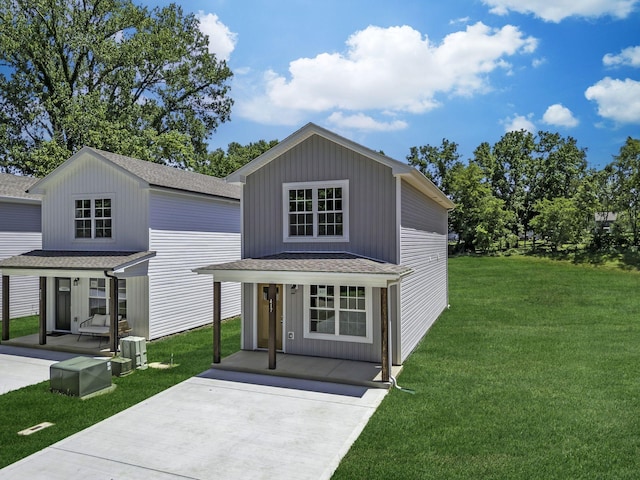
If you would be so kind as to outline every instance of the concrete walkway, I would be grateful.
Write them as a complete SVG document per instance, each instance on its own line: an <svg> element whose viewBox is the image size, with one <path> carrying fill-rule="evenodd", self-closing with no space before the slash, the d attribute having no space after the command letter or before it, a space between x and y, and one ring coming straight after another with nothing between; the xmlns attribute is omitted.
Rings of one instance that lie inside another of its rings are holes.
<svg viewBox="0 0 640 480"><path fill-rule="evenodd" d="M329 478L386 394L387 390L236 372L209 370L198 377L194 377L91 427L1 470L0 479L185 479L324 479Z"/></svg>

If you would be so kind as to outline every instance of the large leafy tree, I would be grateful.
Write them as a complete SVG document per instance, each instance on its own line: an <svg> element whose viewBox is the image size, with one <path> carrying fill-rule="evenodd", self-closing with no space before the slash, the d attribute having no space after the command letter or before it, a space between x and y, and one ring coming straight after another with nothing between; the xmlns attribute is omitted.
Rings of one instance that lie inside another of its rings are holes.
<svg viewBox="0 0 640 480"><path fill-rule="evenodd" d="M209 153L205 161L195 166L195 170L202 173L219 177L223 177L228 175L254 159L271 148L278 144L278 140L265 141L264 139L244 145L236 142L229 143L226 152L219 148Z"/></svg>
<svg viewBox="0 0 640 480"><path fill-rule="evenodd" d="M616 222L625 223L632 237L633 245L640 246L640 139L636 139L628 137L624 145L622 146L618 155L614 157L614 161L611 165L617 208L618 212L622 214Z"/></svg>
<svg viewBox="0 0 640 480"><path fill-rule="evenodd" d="M0 0L0 169L39 175L44 175L85 144L128 155L189 168L207 156L206 141L219 124L229 119L232 101L228 96L228 82L232 74L226 64L208 51L207 37L198 29L198 20L192 15L184 15L181 8L175 4L151 10L133 4L131 0Z"/></svg>
<svg viewBox="0 0 640 480"><path fill-rule="evenodd" d="M443 139L440 147L430 145L426 145L418 147L411 147L409 155L406 158L409 164L415 167L419 170L447 195L450 195L451 183L451 173L455 166L462 163L459 161L460 155L457 151L457 144L446 139Z"/></svg>

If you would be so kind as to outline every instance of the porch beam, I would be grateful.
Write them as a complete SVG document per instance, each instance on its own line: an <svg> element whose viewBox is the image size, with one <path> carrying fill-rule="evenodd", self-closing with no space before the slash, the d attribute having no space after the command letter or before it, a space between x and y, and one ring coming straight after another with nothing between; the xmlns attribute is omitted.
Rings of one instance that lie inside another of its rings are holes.
<svg viewBox="0 0 640 480"><path fill-rule="evenodd" d="M110 282L110 309L109 307L110 315L110 351L116 353L118 350L118 278L109 276Z"/></svg>
<svg viewBox="0 0 640 480"><path fill-rule="evenodd" d="M213 288L213 359L213 363L217 364L221 362L221 289L221 283L214 281Z"/></svg>
<svg viewBox="0 0 640 480"><path fill-rule="evenodd" d="M388 288L385 287L380 289L381 295L381 365L382 382L389 382L390 378L389 365L389 336L388 313Z"/></svg>
<svg viewBox="0 0 640 480"><path fill-rule="evenodd" d="M39 344L44 346L46 343L46 336L47 314L47 277L39 277Z"/></svg>
<svg viewBox="0 0 640 480"><path fill-rule="evenodd" d="M9 305L10 297L10 277L7 275L3 275L2 278L2 341L9 340L10 326L10 303Z"/></svg>
<svg viewBox="0 0 640 480"><path fill-rule="evenodd" d="M276 346L277 300L277 288L276 284L270 283L268 289L269 315L269 323L268 354L268 361L269 363L268 368L272 370L276 369Z"/></svg>

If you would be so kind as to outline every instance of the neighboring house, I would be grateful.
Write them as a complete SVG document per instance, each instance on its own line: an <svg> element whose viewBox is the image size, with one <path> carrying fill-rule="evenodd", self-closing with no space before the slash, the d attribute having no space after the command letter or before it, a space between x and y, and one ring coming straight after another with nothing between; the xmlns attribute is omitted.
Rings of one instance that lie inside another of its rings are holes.
<svg viewBox="0 0 640 480"><path fill-rule="evenodd" d="M120 315L126 318L134 335L153 339L210 323L212 317L211 280L193 273L192 269L207 259L214 263L231 261L240 258L240 189L216 178L85 147L47 176L33 185L28 192L42 195L42 249L5 260L0 263L3 275L40 277L44 283L47 307L40 330L76 333L81 322L96 313L108 313L113 321ZM236 284L223 285L222 315L226 318L240 313L240 286Z"/></svg>
<svg viewBox="0 0 640 480"><path fill-rule="evenodd" d="M609 232L613 223L617 220L617 214L613 212L599 212L595 214L594 219L597 227L598 227L605 231Z"/></svg>
<svg viewBox="0 0 640 480"><path fill-rule="evenodd" d="M34 178L0 173L0 260L32 250L41 248L41 196L25 192L38 180ZM20 277L10 282L11 295L10 310L12 318L38 314L39 298L38 282L37 278ZM0 311L2 311L2 298L0 298ZM3 282L0 278L0 288Z"/></svg>
<svg viewBox="0 0 640 480"><path fill-rule="evenodd" d="M447 211L455 206L436 186L416 169L364 147L313 124L308 124L262 155L229 176L227 182L242 184L243 260L199 268L198 273L214 275L214 282L242 281L243 305L241 349L268 349L270 368L275 368L275 349L286 353L374 362L402 364L448 304L447 255Z"/></svg>

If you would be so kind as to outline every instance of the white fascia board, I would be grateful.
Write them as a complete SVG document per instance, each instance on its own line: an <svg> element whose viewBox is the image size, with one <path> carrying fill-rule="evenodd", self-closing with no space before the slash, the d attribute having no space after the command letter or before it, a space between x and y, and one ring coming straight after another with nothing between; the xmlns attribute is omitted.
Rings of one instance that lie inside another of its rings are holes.
<svg viewBox="0 0 640 480"><path fill-rule="evenodd" d="M199 274L213 275L214 281L227 282L257 283L296 284L330 284L353 285L375 287L387 287L390 283L399 281L401 276L391 274L374 274L321 272L264 271L222 270L200 268L193 271Z"/></svg>
<svg viewBox="0 0 640 480"><path fill-rule="evenodd" d="M8 268L6 267L2 269L2 275L15 276L46 277L63 277L70 278L68 277L81 278L101 278L105 277L104 270L74 270L52 269L40 269L34 268L30 269L22 268Z"/></svg>

